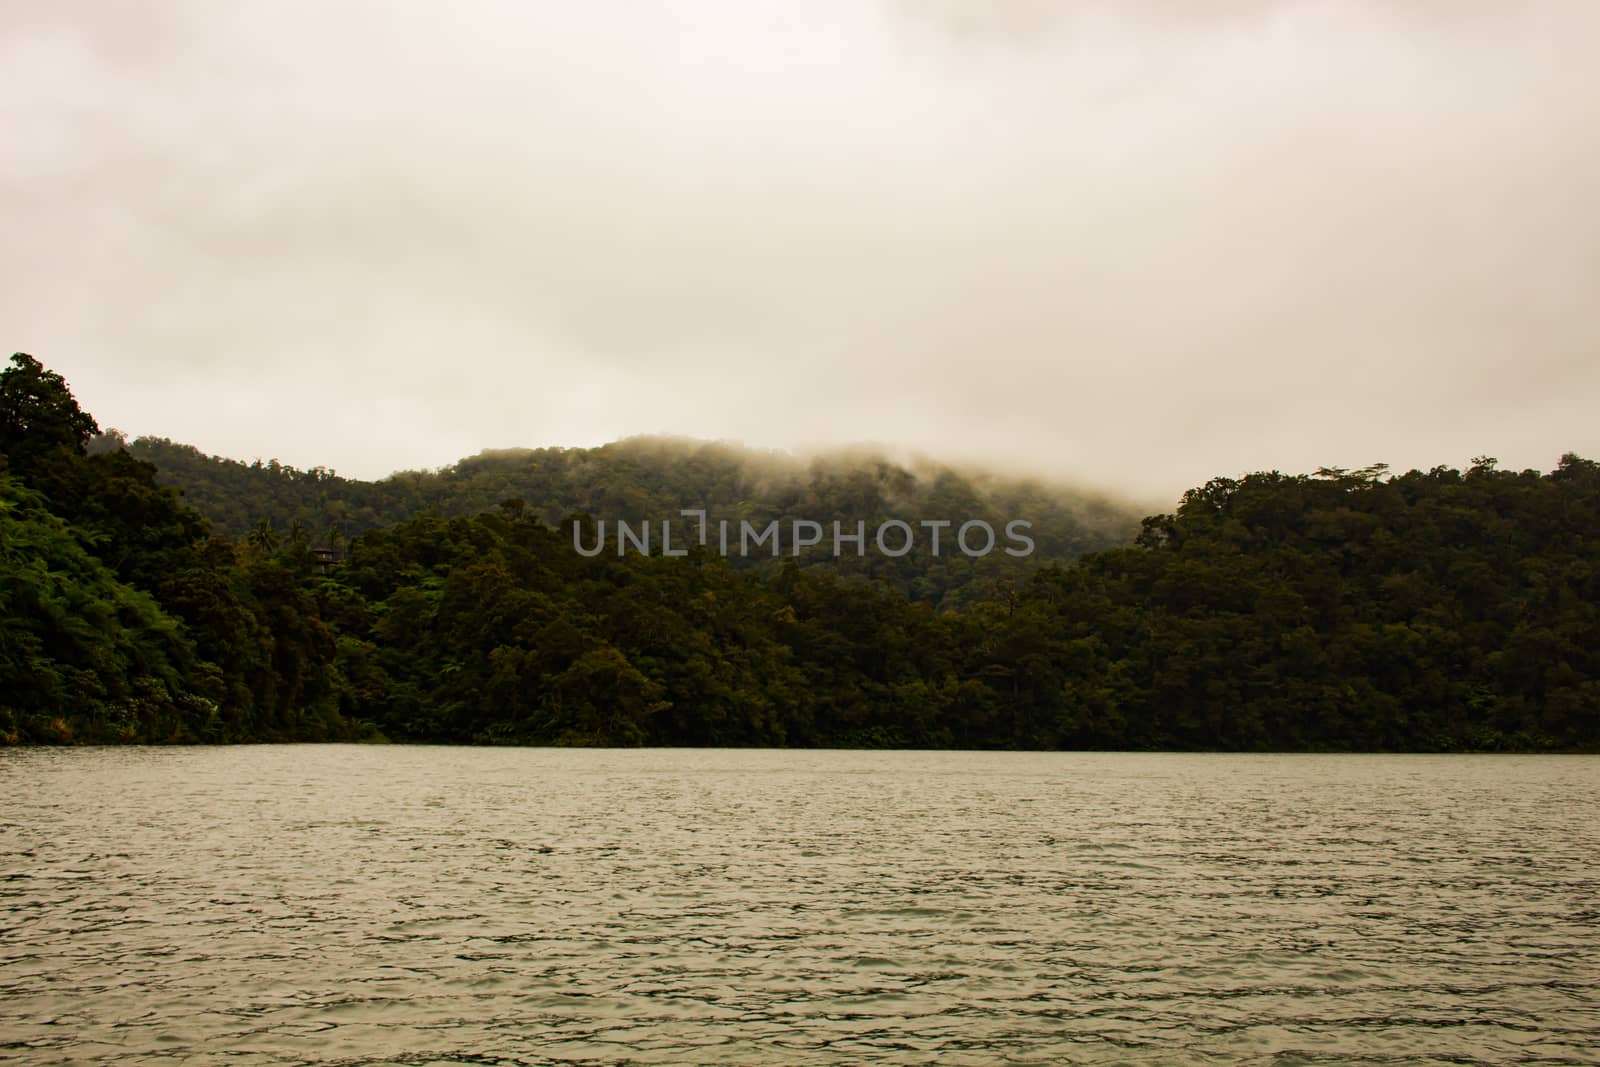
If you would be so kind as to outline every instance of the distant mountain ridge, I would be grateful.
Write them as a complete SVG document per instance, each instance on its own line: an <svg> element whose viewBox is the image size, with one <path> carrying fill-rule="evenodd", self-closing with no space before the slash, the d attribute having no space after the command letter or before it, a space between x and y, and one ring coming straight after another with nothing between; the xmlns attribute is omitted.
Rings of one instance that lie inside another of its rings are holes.
<svg viewBox="0 0 1600 1067"><path fill-rule="evenodd" d="M989 592L1002 578L1021 578L1039 562L1061 562L1131 542L1143 513L1105 494L921 460L902 465L872 451L841 451L808 457L680 438L635 437L594 448L553 448L486 451L436 471L404 471L375 482L344 478L322 467L302 470L273 461L247 463L206 454L191 446L156 437L127 439L113 430L92 442L91 451L121 448L157 467L159 482L178 488L219 534L243 538L265 521L280 532L298 525L313 541L341 540L430 511L449 517L476 515L518 500L551 527L578 513L613 522L677 520L684 508L705 508L711 523L816 521L829 529L835 519L849 529L864 521L869 531L884 520L983 520L1002 530L1009 520L1026 520L1035 549L1027 560L999 553L980 559L916 551L898 559L871 553L834 559L830 543L803 553L800 564L888 580L908 597L954 608ZM775 569L779 564L770 559L734 559L735 565Z"/></svg>

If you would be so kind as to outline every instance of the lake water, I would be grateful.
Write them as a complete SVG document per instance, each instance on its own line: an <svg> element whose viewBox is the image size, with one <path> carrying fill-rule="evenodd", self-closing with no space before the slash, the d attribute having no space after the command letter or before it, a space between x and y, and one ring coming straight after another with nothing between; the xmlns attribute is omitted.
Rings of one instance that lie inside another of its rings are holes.
<svg viewBox="0 0 1600 1067"><path fill-rule="evenodd" d="M0 1063L417 1064L1567 1064L1600 1062L1600 758L532 750L360 746L0 750Z"/></svg>

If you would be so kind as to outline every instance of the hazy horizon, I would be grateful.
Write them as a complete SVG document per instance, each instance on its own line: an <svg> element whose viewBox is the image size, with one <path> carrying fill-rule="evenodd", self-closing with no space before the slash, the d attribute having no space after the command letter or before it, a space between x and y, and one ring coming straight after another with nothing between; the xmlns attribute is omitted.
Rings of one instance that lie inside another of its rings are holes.
<svg viewBox="0 0 1600 1067"><path fill-rule="evenodd" d="M1297 0L958 3L953 0L618 4L203 4L64 9L26 0L0 10L1 170L5 343L61 372L103 427L370 479L506 447L590 447L637 434L665 434L800 451L880 441L886 449L1076 481L1141 500L1168 498L1215 475L1389 462L1398 471L1496 455L1504 466L1550 470L1564 451L1600 454L1600 319L1589 306L1599 286L1600 5L1578 1L1391 4Z"/></svg>

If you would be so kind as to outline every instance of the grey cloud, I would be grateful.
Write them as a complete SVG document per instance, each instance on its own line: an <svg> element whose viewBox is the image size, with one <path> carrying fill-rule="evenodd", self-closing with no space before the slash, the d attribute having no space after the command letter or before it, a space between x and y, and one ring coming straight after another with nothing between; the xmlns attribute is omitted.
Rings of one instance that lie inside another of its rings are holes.
<svg viewBox="0 0 1600 1067"><path fill-rule="evenodd" d="M1600 77L1593 63L1600 9L1586 0L1462 5L1249 0L1198 3L682 3L328 4L10 5L0 20L0 176L6 340L65 372L103 423L185 439L213 451L377 475L494 446L595 443L624 434L663 431L786 447L877 440L956 459L985 459L1166 497L1213 474L1372 462L1428 466L1490 452L1509 464L1549 467L1563 449L1600 454L1600 323L1589 305L1600 278Z"/></svg>

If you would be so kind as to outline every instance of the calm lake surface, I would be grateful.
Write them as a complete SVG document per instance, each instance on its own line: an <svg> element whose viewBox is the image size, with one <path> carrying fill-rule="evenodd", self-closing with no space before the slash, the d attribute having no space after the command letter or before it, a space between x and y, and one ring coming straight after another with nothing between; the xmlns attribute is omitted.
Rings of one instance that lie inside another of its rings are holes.
<svg viewBox="0 0 1600 1067"><path fill-rule="evenodd" d="M523 750L361 746L0 750L0 1061L21 1063L612 1064L1175 1064L1591 1064L1600 1061L1600 758Z"/></svg>

